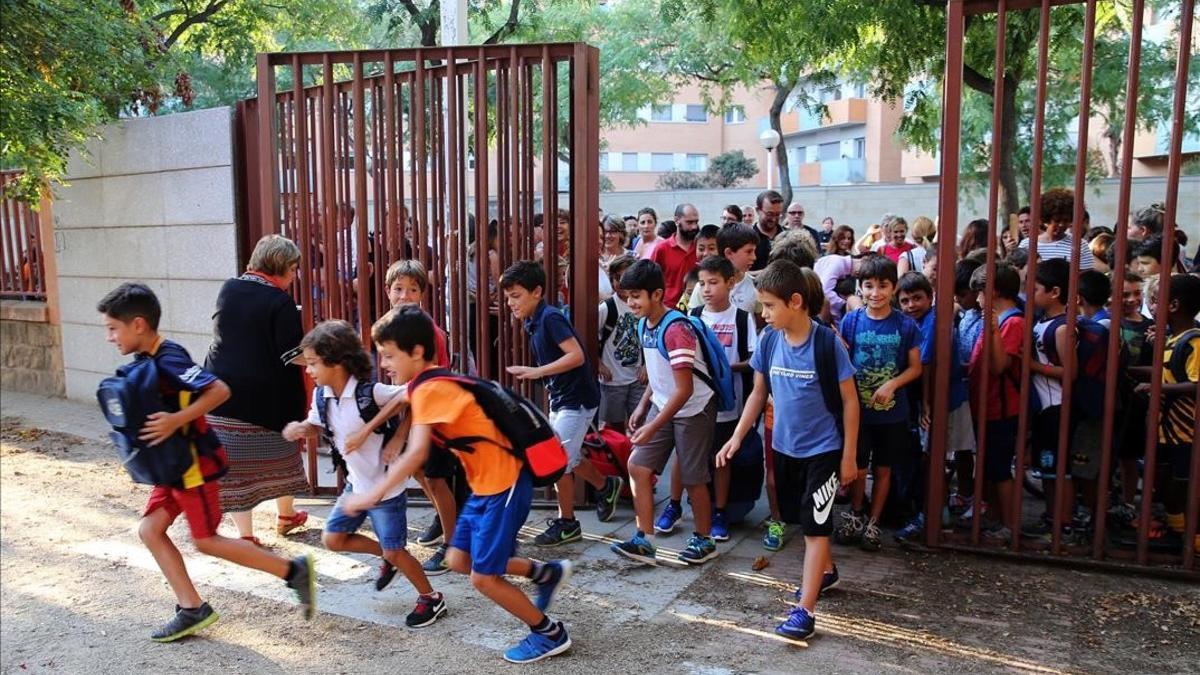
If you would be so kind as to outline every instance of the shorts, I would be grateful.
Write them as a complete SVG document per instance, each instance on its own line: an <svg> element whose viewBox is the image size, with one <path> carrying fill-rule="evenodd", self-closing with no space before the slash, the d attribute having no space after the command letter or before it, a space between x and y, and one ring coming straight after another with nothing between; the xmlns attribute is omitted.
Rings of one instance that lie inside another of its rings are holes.
<svg viewBox="0 0 1200 675"><path fill-rule="evenodd" d="M521 471L516 482L509 490L489 496L472 495L466 502L458 519L450 546L470 554L472 572L484 575L499 576L506 573L509 560L514 556L517 548L517 535L524 525L530 510L533 490L531 477L528 471Z"/></svg>
<svg viewBox="0 0 1200 675"><path fill-rule="evenodd" d="M997 483L1013 479L1012 467L1015 456L1018 422L1017 416L1002 419L987 421L985 425L985 433L986 441L984 463L984 477L987 482Z"/></svg>
<svg viewBox="0 0 1200 675"><path fill-rule="evenodd" d="M369 516L372 529L384 551L405 550L407 542L407 528L406 511L407 503L406 492L402 491L394 497L380 502L374 506L353 516L346 514L341 507L344 495L351 494L353 488L347 483L342 497L338 499L326 520L324 531L329 533L346 534L356 533Z"/></svg>
<svg viewBox="0 0 1200 675"><path fill-rule="evenodd" d="M1102 428L1101 421L1097 419L1083 419L1075 424L1071 438L1071 464L1070 473L1076 478L1087 480L1095 480L1099 475L1101 456L1101 442Z"/></svg>
<svg viewBox="0 0 1200 675"><path fill-rule="evenodd" d="M964 402L951 412L948 419L948 441L946 447L946 460L952 460L956 452L974 452L976 448L976 441L971 410L968 402Z"/></svg>
<svg viewBox="0 0 1200 675"><path fill-rule="evenodd" d="M626 385L615 385L601 384L601 399L599 411L600 421L609 424L625 424L638 405L646 389L646 385L637 381Z"/></svg>
<svg viewBox="0 0 1200 675"><path fill-rule="evenodd" d="M1126 460L1133 460L1140 459L1145 456L1147 406L1143 400L1135 396L1131 396L1127 407L1118 413L1117 430L1114 436L1119 459Z"/></svg>
<svg viewBox="0 0 1200 675"><path fill-rule="evenodd" d="M1172 479L1176 481L1188 481L1191 469L1192 446L1187 444L1183 445L1169 445L1160 443L1157 450L1158 456L1157 464L1165 464L1169 467L1172 474Z"/></svg>
<svg viewBox="0 0 1200 675"><path fill-rule="evenodd" d="M682 483L686 486L706 485L711 478L710 465L716 414L716 402L711 398L703 412L684 418L676 417L662 426L645 445L635 445L629 459L629 463L648 468L661 475L673 450L678 450L677 461L680 467ZM646 424L652 422L659 414L658 408L652 405Z"/></svg>
<svg viewBox="0 0 1200 675"><path fill-rule="evenodd" d="M865 469L869 466L887 468L906 461L911 449L912 439L908 422L902 421L878 424L860 423L857 451L857 465L860 470Z"/></svg>
<svg viewBox="0 0 1200 675"><path fill-rule="evenodd" d="M158 485L154 486L142 515L147 516L157 509L162 508L166 510L172 522L182 513L187 520L193 540L200 540L215 536L222 517L219 494L219 482L214 480L189 489L181 489Z"/></svg>
<svg viewBox="0 0 1200 675"><path fill-rule="evenodd" d="M426 478L450 480L456 476L459 470L459 461L451 451L431 446L428 457L422 470Z"/></svg>
<svg viewBox="0 0 1200 675"><path fill-rule="evenodd" d="M1057 470L1058 441L1061 415L1061 405L1056 405L1045 408L1038 412L1034 421L1034 428L1032 436L1033 464L1042 472L1044 480L1057 480ZM1073 462L1067 461L1065 468L1064 479L1071 479Z"/></svg>
<svg viewBox="0 0 1200 675"><path fill-rule="evenodd" d="M549 421L565 450L568 458L566 469L567 474L572 472L583 459L582 450L583 441L596 414L596 409L584 409L570 409L552 410L549 415Z"/></svg>
<svg viewBox="0 0 1200 675"><path fill-rule="evenodd" d="M842 452L837 450L803 458L794 458L779 452L774 453L776 487L781 515L784 521L801 525L804 536L827 537L833 533L833 505L840 484L839 475Z"/></svg>

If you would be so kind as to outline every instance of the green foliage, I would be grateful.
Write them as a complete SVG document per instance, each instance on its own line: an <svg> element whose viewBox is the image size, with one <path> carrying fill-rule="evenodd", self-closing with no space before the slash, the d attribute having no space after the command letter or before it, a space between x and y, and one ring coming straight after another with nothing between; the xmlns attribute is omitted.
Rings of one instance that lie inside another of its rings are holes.
<svg viewBox="0 0 1200 675"><path fill-rule="evenodd" d="M690 190L708 188L710 185L705 174L696 172L692 172L673 170L660 175L656 183L658 189L663 190Z"/></svg>
<svg viewBox="0 0 1200 675"><path fill-rule="evenodd" d="M730 188L735 187L744 180L754 177L759 172L754 159L746 157L742 150L735 150L718 155L710 160L707 175L707 182L711 187L722 188Z"/></svg>

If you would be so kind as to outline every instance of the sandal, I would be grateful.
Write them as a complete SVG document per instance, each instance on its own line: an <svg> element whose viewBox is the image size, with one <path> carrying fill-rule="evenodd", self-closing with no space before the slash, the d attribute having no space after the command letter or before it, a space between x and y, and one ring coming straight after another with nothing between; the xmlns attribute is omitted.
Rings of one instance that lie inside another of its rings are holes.
<svg viewBox="0 0 1200 675"><path fill-rule="evenodd" d="M278 534L282 535L286 535L305 525L309 514L305 511L296 511L293 516L278 516L278 520L276 528Z"/></svg>
<svg viewBox="0 0 1200 675"><path fill-rule="evenodd" d="M248 541L252 543L257 547L265 549L267 547L255 536L244 536L240 539Z"/></svg>

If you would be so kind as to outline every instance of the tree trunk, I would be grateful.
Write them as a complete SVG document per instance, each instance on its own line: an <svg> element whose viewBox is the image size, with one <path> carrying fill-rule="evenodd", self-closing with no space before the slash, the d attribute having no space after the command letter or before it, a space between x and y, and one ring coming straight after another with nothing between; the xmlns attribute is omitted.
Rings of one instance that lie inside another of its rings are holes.
<svg viewBox="0 0 1200 675"><path fill-rule="evenodd" d="M1014 162L1017 138L1018 115L1016 101L1018 83L1015 77L1006 74L1002 100L1001 137L999 160L999 177L1004 201L999 205L1001 212L998 217L1000 223L1006 223L1009 216L1016 213L1019 208L1020 196Z"/></svg>
<svg viewBox="0 0 1200 675"><path fill-rule="evenodd" d="M779 191L783 197L785 207L792 202L793 189L791 184L788 158L786 145L783 140L783 132L781 126L781 116L782 110L794 87L794 83L775 80L774 85L775 93L770 107L769 118L771 128L779 134L780 142L775 150L776 158L775 168L779 177ZM773 169L769 164L765 169L769 172Z"/></svg>

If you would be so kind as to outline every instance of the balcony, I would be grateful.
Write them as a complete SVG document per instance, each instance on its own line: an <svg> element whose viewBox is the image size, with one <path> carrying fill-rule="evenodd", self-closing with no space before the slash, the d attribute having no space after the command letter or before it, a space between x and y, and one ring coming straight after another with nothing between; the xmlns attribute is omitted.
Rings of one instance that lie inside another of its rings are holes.
<svg viewBox="0 0 1200 675"><path fill-rule="evenodd" d="M865 159L845 158L841 159L797 164L793 163L789 165L792 182L797 186L837 185L866 182L865 174L866 166Z"/></svg>
<svg viewBox="0 0 1200 675"><path fill-rule="evenodd" d="M1170 138L1170 130L1168 124L1160 124L1153 133L1141 133L1135 136L1134 151L1134 156L1139 159L1147 159L1159 157L1165 158L1168 154ZM1200 153L1200 132L1184 133L1181 146L1182 154Z"/></svg>
<svg viewBox="0 0 1200 675"><path fill-rule="evenodd" d="M856 124L865 124L867 120L868 100L859 98L848 98L825 102L826 109L823 117L818 113L801 107L786 118L797 120L790 126L794 129L790 132L786 125L784 134Z"/></svg>

